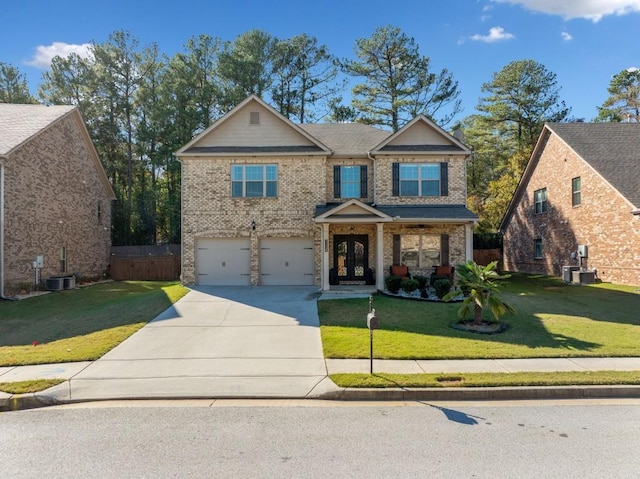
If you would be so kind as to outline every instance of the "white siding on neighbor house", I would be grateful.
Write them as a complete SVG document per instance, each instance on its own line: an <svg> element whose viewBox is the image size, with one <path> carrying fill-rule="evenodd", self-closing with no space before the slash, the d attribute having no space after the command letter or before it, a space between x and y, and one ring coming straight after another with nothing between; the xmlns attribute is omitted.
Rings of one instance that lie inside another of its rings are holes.
<svg viewBox="0 0 640 479"><path fill-rule="evenodd" d="M314 260L313 239L309 238L265 238L260 241L260 280L262 285L314 285Z"/></svg>
<svg viewBox="0 0 640 479"><path fill-rule="evenodd" d="M199 238L197 242L196 261L197 281L198 285L229 285L242 286L250 284L250 238Z"/></svg>
<svg viewBox="0 0 640 479"><path fill-rule="evenodd" d="M307 146L314 145L311 141L255 102L251 102L191 146L197 147L218 146L253 146L258 147L281 146ZM259 125L250 124L251 112L259 112Z"/></svg>

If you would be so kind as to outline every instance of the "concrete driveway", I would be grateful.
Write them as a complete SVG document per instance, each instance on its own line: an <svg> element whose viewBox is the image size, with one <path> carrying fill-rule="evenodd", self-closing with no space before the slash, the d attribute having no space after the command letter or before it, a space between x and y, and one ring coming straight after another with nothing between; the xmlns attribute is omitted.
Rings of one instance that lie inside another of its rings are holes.
<svg viewBox="0 0 640 479"><path fill-rule="evenodd" d="M328 378L322 351L316 301L318 296L317 287L196 287L178 302L120 345L69 380L69 400L125 398L237 398L296 398L315 397L336 388Z"/></svg>

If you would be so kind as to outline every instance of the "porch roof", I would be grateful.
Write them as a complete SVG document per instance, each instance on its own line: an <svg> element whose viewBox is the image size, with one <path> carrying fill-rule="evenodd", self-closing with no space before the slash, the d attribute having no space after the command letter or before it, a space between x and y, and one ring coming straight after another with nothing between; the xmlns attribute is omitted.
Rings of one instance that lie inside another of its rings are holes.
<svg viewBox="0 0 640 479"><path fill-rule="evenodd" d="M369 205L367 206L378 211L387 217L391 217L394 221L403 222L465 222L463 223L476 222L479 217L464 205L452 204L450 205ZM315 217L324 215L333 209L337 208L342 204L338 203L329 203L322 205L316 205ZM368 217L374 222L381 219L372 215ZM342 218L347 219L349 215L343 215ZM363 219L366 214L359 217Z"/></svg>

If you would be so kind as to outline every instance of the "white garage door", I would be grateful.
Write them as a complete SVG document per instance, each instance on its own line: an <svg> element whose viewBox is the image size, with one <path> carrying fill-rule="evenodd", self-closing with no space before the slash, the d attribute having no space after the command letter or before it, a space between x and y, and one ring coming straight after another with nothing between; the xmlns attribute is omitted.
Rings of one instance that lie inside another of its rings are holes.
<svg viewBox="0 0 640 479"><path fill-rule="evenodd" d="M262 285L314 285L314 261L313 240L305 238L267 238L260 241L260 268Z"/></svg>
<svg viewBox="0 0 640 479"><path fill-rule="evenodd" d="M215 239L204 238L197 241L196 267L198 285L250 285L250 240L245 238Z"/></svg>

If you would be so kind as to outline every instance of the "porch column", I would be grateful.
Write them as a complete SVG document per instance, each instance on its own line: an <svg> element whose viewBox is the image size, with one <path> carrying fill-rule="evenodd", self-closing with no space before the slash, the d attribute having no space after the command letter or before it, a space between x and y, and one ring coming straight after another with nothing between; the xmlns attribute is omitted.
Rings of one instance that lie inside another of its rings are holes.
<svg viewBox="0 0 640 479"><path fill-rule="evenodd" d="M322 270L321 279L322 284L321 287L321 291L326 291L330 290L329 277L329 223L321 223L321 246L322 250L321 257L321 272Z"/></svg>
<svg viewBox="0 0 640 479"><path fill-rule="evenodd" d="M473 224L466 224L465 227L466 252L466 261L473 260Z"/></svg>
<svg viewBox="0 0 640 479"><path fill-rule="evenodd" d="M379 290L384 290L384 252L383 229L383 223L376 223L377 232L376 255L376 288Z"/></svg>

